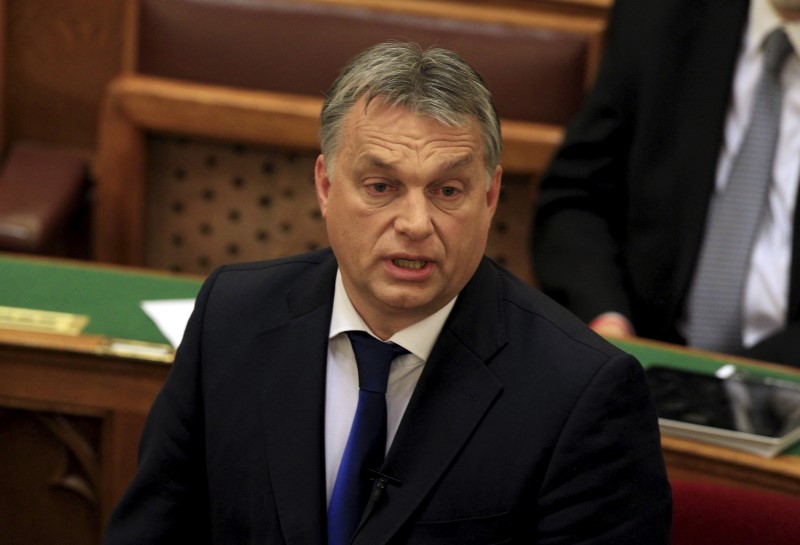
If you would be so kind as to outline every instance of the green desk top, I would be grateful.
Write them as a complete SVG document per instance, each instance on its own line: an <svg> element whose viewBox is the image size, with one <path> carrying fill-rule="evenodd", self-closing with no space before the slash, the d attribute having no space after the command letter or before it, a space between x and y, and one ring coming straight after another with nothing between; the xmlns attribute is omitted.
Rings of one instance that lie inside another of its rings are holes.
<svg viewBox="0 0 800 545"><path fill-rule="evenodd" d="M780 366L764 366L755 362L749 363L745 360L733 358L728 359L722 354L707 355L680 347L670 347L669 345L646 341L628 341L620 339L608 339L615 345L636 357L646 368L652 365L661 364L671 367L697 371L712 374L724 365L733 363L737 368L745 370L750 374L760 377L766 376L794 381L800 381L800 374L789 369L785 371L781 370Z"/></svg>
<svg viewBox="0 0 800 545"><path fill-rule="evenodd" d="M0 259L0 306L17 307L89 315L89 321L82 333L155 343L164 343L168 342L152 321L141 309L139 305L143 300L195 298L203 280L161 273L106 267L92 263L41 260L3 255Z"/></svg>

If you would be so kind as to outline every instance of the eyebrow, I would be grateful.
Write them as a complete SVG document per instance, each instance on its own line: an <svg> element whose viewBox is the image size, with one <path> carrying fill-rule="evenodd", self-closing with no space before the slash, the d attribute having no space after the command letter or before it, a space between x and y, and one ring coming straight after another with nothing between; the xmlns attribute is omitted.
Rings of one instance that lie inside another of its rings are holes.
<svg viewBox="0 0 800 545"><path fill-rule="evenodd" d="M452 160L441 165L441 171L447 171L471 164L474 160L472 153L466 153ZM386 170L392 171L396 170L396 164L392 162L388 162L378 156L372 155L367 155L364 160L368 165Z"/></svg>
<svg viewBox="0 0 800 545"><path fill-rule="evenodd" d="M446 169L452 169L471 164L473 161L473 156L470 152L462 156L455 159L444 165Z"/></svg>

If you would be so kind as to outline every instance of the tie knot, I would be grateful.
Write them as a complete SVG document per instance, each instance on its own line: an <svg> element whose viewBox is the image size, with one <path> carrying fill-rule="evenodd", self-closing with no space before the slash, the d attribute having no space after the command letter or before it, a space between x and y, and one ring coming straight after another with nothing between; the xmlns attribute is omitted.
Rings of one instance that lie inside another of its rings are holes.
<svg viewBox="0 0 800 545"><path fill-rule="evenodd" d="M771 32L766 38L764 44L764 64L765 70L775 77L779 75L789 55L794 50L784 29L780 27Z"/></svg>
<svg viewBox="0 0 800 545"><path fill-rule="evenodd" d="M347 331L356 359L359 378L359 388L363 390L381 393L386 393L389 372L391 363L395 357L409 353L406 349L396 344L384 342L363 331Z"/></svg>

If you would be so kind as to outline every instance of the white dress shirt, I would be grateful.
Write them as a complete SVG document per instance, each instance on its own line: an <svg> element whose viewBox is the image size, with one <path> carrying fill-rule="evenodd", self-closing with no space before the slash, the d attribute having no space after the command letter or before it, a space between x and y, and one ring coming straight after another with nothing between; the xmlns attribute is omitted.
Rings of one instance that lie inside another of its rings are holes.
<svg viewBox="0 0 800 545"><path fill-rule="evenodd" d="M749 20L733 83L732 98L726 121L724 139L717 170L716 188L718 192L724 190L733 160L743 140L750 118L758 79L763 61L762 45L766 36L779 25L783 24L796 52L786 62L782 75L784 95L779 138L774 163L773 180L767 195L768 206L757 232L745 288L743 310L743 345L749 347L786 324L792 248L793 224L800 172L800 59L797 54L800 49L800 23L784 24L767 0L752 0L750 8Z"/></svg>
<svg viewBox="0 0 800 545"><path fill-rule="evenodd" d="M327 358L325 417L325 445L327 501L329 502L356 409L358 398L358 373L354 353L345 332L353 330L362 330L374 335L353 306L346 292L341 277L341 273L337 272ZM392 442L424 366L447 318L455 303L455 297L446 306L427 318L394 334L389 340L411 352L395 359L391 365L387 390L387 452Z"/></svg>

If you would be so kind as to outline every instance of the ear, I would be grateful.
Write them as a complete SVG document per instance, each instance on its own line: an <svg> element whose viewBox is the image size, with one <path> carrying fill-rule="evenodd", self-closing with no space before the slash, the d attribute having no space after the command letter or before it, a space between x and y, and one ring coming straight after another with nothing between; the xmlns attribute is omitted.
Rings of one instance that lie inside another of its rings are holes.
<svg viewBox="0 0 800 545"><path fill-rule="evenodd" d="M491 216L493 216L496 210L498 204L501 187L502 168L499 164L496 168L488 189L486 195L487 203L487 207L489 210Z"/></svg>
<svg viewBox="0 0 800 545"><path fill-rule="evenodd" d="M320 154L316 159L315 168L315 188L319 206L323 218L326 218L326 214L330 184L330 178L329 178L325 161L324 155Z"/></svg>

